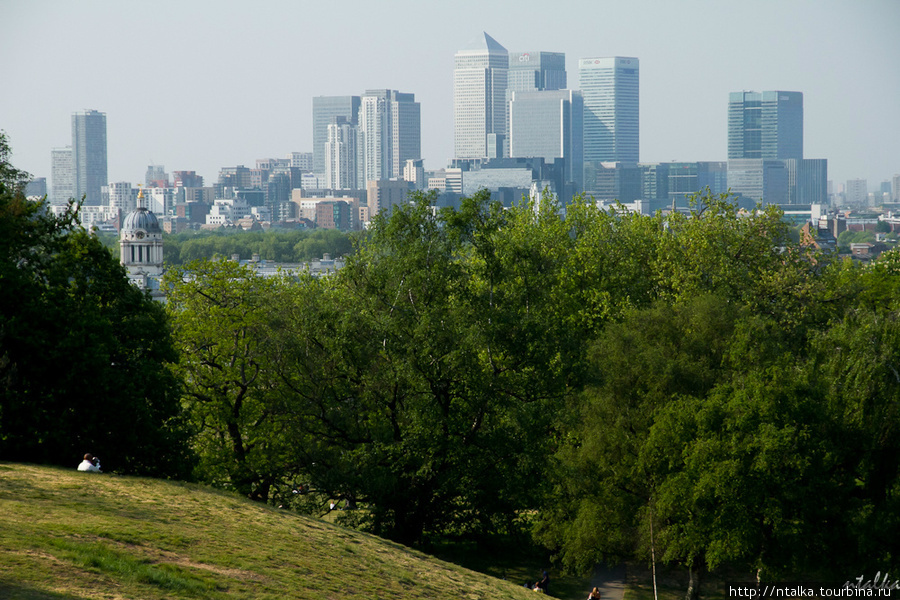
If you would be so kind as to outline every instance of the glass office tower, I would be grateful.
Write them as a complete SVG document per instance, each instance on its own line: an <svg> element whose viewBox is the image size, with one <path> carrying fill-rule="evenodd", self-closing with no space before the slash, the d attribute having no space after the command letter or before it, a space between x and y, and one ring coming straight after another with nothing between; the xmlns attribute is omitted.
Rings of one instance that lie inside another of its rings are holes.
<svg viewBox="0 0 900 600"><path fill-rule="evenodd" d="M584 161L616 161L637 162L639 158L639 59L631 57L610 57L606 58L587 58L579 60L580 85L584 101Z"/></svg>
<svg viewBox="0 0 900 600"><path fill-rule="evenodd" d="M799 92L773 91L756 92L746 91L729 93L728 120L728 159L803 159L803 94Z"/></svg>
<svg viewBox="0 0 900 600"><path fill-rule="evenodd" d="M72 115L72 134L73 178L75 198L80 199L84 196L86 205L101 205L101 188L109 183L107 171L107 141L106 114L95 110L86 110Z"/></svg>
<svg viewBox="0 0 900 600"><path fill-rule="evenodd" d="M335 117L342 117L348 124L358 125L358 115L361 101L360 96L320 96L313 99L313 172L320 174L325 173L325 144L328 138L328 126L335 122Z"/></svg>
<svg viewBox="0 0 900 600"><path fill-rule="evenodd" d="M506 94L509 63L509 54L506 49L484 32L474 43L456 53L454 60L454 157L459 158L484 158L502 153L502 145L507 133L506 120ZM492 148L488 148L489 140Z"/></svg>
<svg viewBox="0 0 900 600"><path fill-rule="evenodd" d="M560 90L566 88L567 82L564 53L535 51L533 52L516 52L509 55L508 91L516 91Z"/></svg>
<svg viewBox="0 0 900 600"><path fill-rule="evenodd" d="M576 183L577 192L583 190L583 118L584 106L581 92L566 90L547 90L543 91L514 91L510 104L510 156L514 158L542 158L546 160L565 159L565 181Z"/></svg>
<svg viewBox="0 0 900 600"><path fill-rule="evenodd" d="M70 199L75 197L73 155L72 147L56 148L51 151L51 182L50 203L56 205L65 205Z"/></svg>

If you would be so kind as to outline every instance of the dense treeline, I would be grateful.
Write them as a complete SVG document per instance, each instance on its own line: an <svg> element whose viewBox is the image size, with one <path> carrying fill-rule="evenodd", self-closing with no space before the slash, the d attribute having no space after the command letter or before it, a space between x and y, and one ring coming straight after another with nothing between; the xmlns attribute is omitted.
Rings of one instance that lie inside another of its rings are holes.
<svg viewBox="0 0 900 600"><path fill-rule="evenodd" d="M362 234L329 229L282 230L252 231L234 230L190 231L164 235L164 260L167 265L178 266L197 260L220 257L229 258L235 254L245 261L257 255L264 260L285 263L301 263L321 259L326 253L334 257L343 256L352 251L352 237ZM110 234L101 234L98 239L118 258L118 236Z"/></svg>
<svg viewBox="0 0 900 600"><path fill-rule="evenodd" d="M430 197L422 195L356 240L346 267L330 278L261 278L229 261L194 261L168 271L168 322L175 351L169 364L178 384L197 478L258 499L315 512L335 499L360 509L340 512L345 522L409 544L449 535L481 535L530 529L568 569L588 569L599 561L651 557L689 569L693 596L705 572L722 568L765 580L822 574L845 581L898 566L900 531L900 257L895 250L868 266L801 248L775 207L743 215L727 197L699 197L690 214L644 216L600 211L591 202L575 201L562 216L552 201L504 209L478 193L456 209L433 210ZM34 402L42 403L45 392L35 387ZM3 403L0 427L9 436Z"/></svg>
<svg viewBox="0 0 900 600"><path fill-rule="evenodd" d="M855 580L854 569L887 569L897 561L900 368L900 260L891 252L871 267L821 256L797 245L776 208L742 215L727 198L700 197L691 215L615 215L578 201L561 217L553 203L502 210L482 193L434 216L427 196L377 224L343 271L326 281L262 281L228 264L190 264L191 281L175 270L169 306L198 437L202 477L262 499L290 500L290 482L307 482L325 498L339 498L368 509L346 514L355 524L408 543L447 533L509 531L528 524L566 567L585 570L600 560L653 556L689 568L694 593L705 570L727 567L766 577L823 572ZM293 497L314 503L316 495Z"/></svg>
<svg viewBox="0 0 900 600"><path fill-rule="evenodd" d="M312 230L277 230L245 232L241 231L186 232L165 236L164 259L168 265L181 265L192 261L220 256L228 258L237 253L241 259L249 259L255 254L265 260L287 263L307 262L321 258L326 253L334 257L346 255L352 250L352 234L336 230L316 229Z"/></svg>

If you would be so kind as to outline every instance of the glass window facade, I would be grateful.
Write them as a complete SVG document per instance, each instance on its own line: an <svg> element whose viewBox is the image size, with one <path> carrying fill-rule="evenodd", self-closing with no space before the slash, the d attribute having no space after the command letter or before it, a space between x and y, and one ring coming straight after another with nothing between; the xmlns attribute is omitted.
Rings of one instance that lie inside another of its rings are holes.
<svg viewBox="0 0 900 600"><path fill-rule="evenodd" d="M459 158L483 158L488 156L487 139L488 134L506 137L506 93L508 81L509 54L502 45L485 33L471 48L459 51L455 56L454 79L454 157Z"/></svg>
<svg viewBox="0 0 900 600"><path fill-rule="evenodd" d="M627 57L589 58L579 60L580 87L584 97L584 161L622 161L637 162L639 158L639 59Z"/></svg>
<svg viewBox="0 0 900 600"><path fill-rule="evenodd" d="M321 96L313 98L313 171L318 174L325 173L325 145L328 135L328 125L334 122L335 117L342 117L350 124L357 125L360 105L360 96Z"/></svg>
<svg viewBox="0 0 900 600"><path fill-rule="evenodd" d="M564 159L566 164L566 180L574 183L580 191L583 186L583 100L580 91L557 90L553 91L539 91L513 92L510 104L510 156L514 158L542 158L546 160Z"/></svg>
<svg viewBox="0 0 900 600"><path fill-rule="evenodd" d="M728 118L728 159L803 159L803 96L801 92L774 91L754 92L733 92L729 95Z"/></svg>
<svg viewBox="0 0 900 600"><path fill-rule="evenodd" d="M107 165L107 137L106 114L95 110L87 110L72 115L72 139L74 192L76 198L86 197L85 204L90 205L101 205L101 188L108 184Z"/></svg>

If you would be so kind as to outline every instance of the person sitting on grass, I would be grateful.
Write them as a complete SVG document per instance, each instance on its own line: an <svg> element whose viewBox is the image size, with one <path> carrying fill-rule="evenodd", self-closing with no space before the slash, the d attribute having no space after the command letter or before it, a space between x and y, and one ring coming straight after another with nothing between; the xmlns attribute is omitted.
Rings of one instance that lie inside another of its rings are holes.
<svg viewBox="0 0 900 600"><path fill-rule="evenodd" d="M99 460L98 458L89 453L86 453L82 462L78 465L77 470L84 472L101 472Z"/></svg>

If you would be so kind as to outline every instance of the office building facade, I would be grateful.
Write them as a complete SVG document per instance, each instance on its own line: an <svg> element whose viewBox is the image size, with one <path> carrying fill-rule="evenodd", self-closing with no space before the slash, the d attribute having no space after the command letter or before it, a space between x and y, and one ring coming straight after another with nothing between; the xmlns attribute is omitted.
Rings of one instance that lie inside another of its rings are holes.
<svg viewBox="0 0 900 600"><path fill-rule="evenodd" d="M313 120L313 158L312 165L314 173L320 174L325 172L325 145L328 133L328 125L334 122L335 117L342 117L350 124L357 125L360 105L360 96L321 96L313 98L312 116Z"/></svg>
<svg viewBox="0 0 900 600"><path fill-rule="evenodd" d="M790 196L789 187L788 169L784 160L767 160L766 159L729 159L728 164L728 187L734 193L756 202L762 202L768 204L788 204Z"/></svg>
<svg viewBox="0 0 900 600"><path fill-rule="evenodd" d="M106 114L95 110L85 110L72 115L72 139L74 190L76 199L84 196L86 205L101 205L101 188L108 184L107 165L107 133Z"/></svg>
<svg viewBox="0 0 900 600"><path fill-rule="evenodd" d="M383 90L367 90L362 97L358 120L360 142L363 154L363 181L382 180L402 177L406 161L421 158L421 117L420 104L415 101L414 94L385 89Z"/></svg>
<svg viewBox="0 0 900 600"><path fill-rule="evenodd" d="M803 159L803 93L776 90L760 92L746 91L729 93L728 116L728 185L732 192L766 203L802 205L827 203L827 159Z"/></svg>
<svg viewBox="0 0 900 600"><path fill-rule="evenodd" d="M708 188L711 194L716 195L727 192L728 187L727 174L727 162L721 161L702 161L698 162L679 162L667 163L668 169L668 179L667 184L669 200L683 200L696 193L703 192Z"/></svg>
<svg viewBox="0 0 900 600"><path fill-rule="evenodd" d="M564 53L535 51L533 52L514 52L509 54L507 90L512 91L560 90L567 88L567 78Z"/></svg>
<svg viewBox="0 0 900 600"><path fill-rule="evenodd" d="M785 159L788 178L788 203L794 205L828 204L827 179L827 159Z"/></svg>
<svg viewBox="0 0 900 600"><path fill-rule="evenodd" d="M513 52L509 54L509 66L506 97L506 127L509 135L510 129L509 104L512 100L512 93L519 92L561 90L566 88L567 78L564 53L535 51L531 52ZM503 147L503 157L511 157L508 134Z"/></svg>
<svg viewBox="0 0 900 600"><path fill-rule="evenodd" d="M583 95L584 107L584 160L600 162L638 162L639 155L639 59L631 57L610 57L606 58L585 58L579 60L580 87Z"/></svg>
<svg viewBox="0 0 900 600"><path fill-rule="evenodd" d="M511 158L542 158L546 160L563 159L565 163L565 179L575 184L577 192L583 189L583 118L584 106L581 92L568 90L549 90L545 91L513 91L509 105L510 123L509 135L510 147L509 153Z"/></svg>
<svg viewBox="0 0 900 600"><path fill-rule="evenodd" d="M65 205L71 199L75 197L74 168L73 159L73 152L71 147L51 149L51 184L50 203L53 205Z"/></svg>
<svg viewBox="0 0 900 600"><path fill-rule="evenodd" d="M848 205L855 206L863 206L867 205L868 197L868 187L866 179L854 179L852 180L847 180L845 188L845 200Z"/></svg>
<svg viewBox="0 0 900 600"><path fill-rule="evenodd" d="M755 92L746 91L729 93L728 116L728 159L803 159L803 96L802 92L774 91Z"/></svg>
<svg viewBox="0 0 900 600"><path fill-rule="evenodd" d="M505 48L484 32L476 41L467 48L456 53L454 60L454 157L459 158L481 158L501 156L506 134L506 95L509 66L509 54Z"/></svg>

